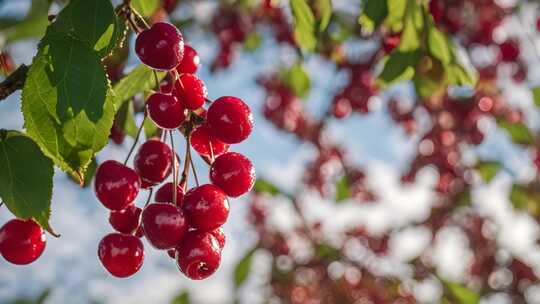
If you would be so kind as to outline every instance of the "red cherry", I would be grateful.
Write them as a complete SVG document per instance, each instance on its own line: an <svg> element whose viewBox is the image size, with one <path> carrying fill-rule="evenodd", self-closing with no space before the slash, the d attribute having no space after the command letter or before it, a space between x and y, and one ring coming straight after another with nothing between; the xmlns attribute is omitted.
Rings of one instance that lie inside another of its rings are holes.
<svg viewBox="0 0 540 304"><path fill-rule="evenodd" d="M207 112L207 120L213 134L216 138L225 143L232 144L238 143L246 139L251 133L253 126L253 117L250 109L241 99L234 97L227 96L219 98L212 103Z"/></svg>
<svg viewBox="0 0 540 304"><path fill-rule="evenodd" d="M195 280L201 280L206 278L215 272L219 266L221 259L221 251L219 243L214 236L210 233L191 231L177 249L176 258L177 264L180 270L189 278Z"/></svg>
<svg viewBox="0 0 540 304"><path fill-rule="evenodd" d="M242 154L234 152L228 152L215 159L210 168L210 178L213 184L219 187L230 197L237 197L251 190L255 181L255 170L250 160Z"/></svg>
<svg viewBox="0 0 540 304"><path fill-rule="evenodd" d="M176 69L180 74L185 73L195 74L200 64L200 58L197 53L196 50L189 45L185 43L184 50L184 55L182 60L178 66L177 65Z"/></svg>
<svg viewBox="0 0 540 304"><path fill-rule="evenodd" d="M115 211L111 211L109 218L109 222L114 229L119 232L127 234L132 234L136 231L139 226L142 209L134 205L129 205L128 207L122 210Z"/></svg>
<svg viewBox="0 0 540 304"><path fill-rule="evenodd" d="M0 254L9 262L18 265L24 265L32 263L40 257L45 248L46 242L46 236L42 228L35 222L31 220L12 219L5 224L0 228Z"/></svg>
<svg viewBox="0 0 540 304"><path fill-rule="evenodd" d="M222 227L219 227L209 232L216 238L221 249L223 249L224 248L226 240L226 236Z"/></svg>
<svg viewBox="0 0 540 304"><path fill-rule="evenodd" d="M173 190L174 184L171 182L167 183L166 183L159 188L156 193L154 199L156 202L163 203L173 203ZM179 185L177 185L177 203L176 205L180 207L182 204L183 199L184 195L184 191L182 187Z"/></svg>
<svg viewBox="0 0 540 304"><path fill-rule="evenodd" d="M508 40L499 45L501 60L507 62L515 62L518 58L520 54L520 50L519 43L515 40Z"/></svg>
<svg viewBox="0 0 540 304"><path fill-rule="evenodd" d="M141 268L144 258L144 249L143 244L140 239L135 236L117 233L110 233L101 240L98 247L98 256L101 262L108 272L116 277L123 278L131 276Z"/></svg>
<svg viewBox="0 0 540 304"><path fill-rule="evenodd" d="M172 150L168 145L158 139L149 139L140 147L134 161L134 165L135 169L142 179L150 183L159 184L171 173L173 165L172 164Z"/></svg>
<svg viewBox="0 0 540 304"><path fill-rule="evenodd" d="M155 203L147 206L142 213L142 223L145 237L156 249L169 249L177 246L184 237L188 229L188 224L181 210L177 207L168 203Z"/></svg>
<svg viewBox="0 0 540 304"><path fill-rule="evenodd" d="M203 81L196 76L192 74L181 74L176 84L176 91L177 97L187 109L194 110L199 108L203 106L208 93L205 85Z"/></svg>
<svg viewBox="0 0 540 304"><path fill-rule="evenodd" d="M155 69L164 70L169 70L173 69L182 61L184 50L184 44L182 35L178 29L172 24L161 22L159 22L152 25L152 27L142 32L137 36L135 44L135 51L142 62Z"/></svg>
<svg viewBox="0 0 540 304"><path fill-rule="evenodd" d="M200 154L204 156L211 157L211 149L215 158L216 157L228 151L229 145L219 140L212 135L208 124L203 124L194 130L191 134L191 144L194 149Z"/></svg>
<svg viewBox="0 0 540 304"><path fill-rule="evenodd" d="M140 187L144 189L149 189L155 186L157 184L152 182L151 182L144 179L141 179L141 185Z"/></svg>
<svg viewBox="0 0 540 304"><path fill-rule="evenodd" d="M221 189L214 185L210 184L206 184L191 189L184 195L183 209L192 226L201 231L210 231L223 225L228 217L229 211L229 204L225 193Z"/></svg>
<svg viewBox="0 0 540 304"><path fill-rule="evenodd" d="M147 103L147 113L151 120L159 127L165 129L174 129L179 127L186 118L185 109L180 101L175 96L159 93L155 93L148 98Z"/></svg>
<svg viewBox="0 0 540 304"><path fill-rule="evenodd" d="M175 259L176 259L176 249L170 249L166 251L168 252L167 253L170 258Z"/></svg>
<svg viewBox="0 0 540 304"><path fill-rule="evenodd" d="M100 165L97 170L94 183L96 196L105 207L111 210L120 210L125 208L130 204L131 204L138 194L140 186L140 179L137 173L132 169L114 160L108 160Z"/></svg>

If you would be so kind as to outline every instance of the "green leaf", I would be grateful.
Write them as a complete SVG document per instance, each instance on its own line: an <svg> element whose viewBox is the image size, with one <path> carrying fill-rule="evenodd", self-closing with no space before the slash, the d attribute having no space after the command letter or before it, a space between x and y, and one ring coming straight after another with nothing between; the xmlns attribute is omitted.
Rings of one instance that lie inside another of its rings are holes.
<svg viewBox="0 0 540 304"><path fill-rule="evenodd" d="M435 25L430 25L428 29L428 48L430 52L434 57L438 59L444 64L450 63L451 59L451 55L450 46L446 37Z"/></svg>
<svg viewBox="0 0 540 304"><path fill-rule="evenodd" d="M533 98L534 102L537 107L540 107L540 86L539 86L532 89Z"/></svg>
<svg viewBox="0 0 540 304"><path fill-rule="evenodd" d="M125 76L116 84L114 85L113 90L116 96L116 107L120 108L122 104L126 101L131 99L137 94L142 92L146 92L156 87L156 83L154 74L153 70L142 64L140 64ZM166 73L164 72L157 72L158 80L160 81L165 77Z"/></svg>
<svg viewBox="0 0 540 304"><path fill-rule="evenodd" d="M262 39L260 35L255 31L249 34L244 42L244 47L247 51L252 52L256 51L260 46L262 42Z"/></svg>
<svg viewBox="0 0 540 304"><path fill-rule="evenodd" d="M146 119L143 126L144 132L145 132L145 136L147 139L150 138L156 137L158 134L159 129L158 128L150 119Z"/></svg>
<svg viewBox="0 0 540 304"><path fill-rule="evenodd" d="M258 178L255 183L253 189L256 193L264 193L268 194L272 196L276 196L282 192L275 185L264 179Z"/></svg>
<svg viewBox="0 0 540 304"><path fill-rule="evenodd" d="M417 5L415 1L409 1L409 5L407 7L405 16L404 21L404 28L400 39L400 43L397 48L400 51L404 52L408 52L415 51L419 49L421 44L420 39L420 29L422 29L422 24L416 24L419 23L417 15L422 13L422 6Z"/></svg>
<svg viewBox="0 0 540 304"><path fill-rule="evenodd" d="M12 131L0 130L0 173L0 196L7 207L16 217L24 219L34 219L45 229L54 234L49 224L50 210L53 182L54 169L53 164L41 151L36 143L31 139L23 134L16 131Z"/></svg>
<svg viewBox="0 0 540 304"><path fill-rule="evenodd" d="M284 72L282 78L285 84L293 91L295 95L302 98L307 96L311 87L311 82L308 73L304 69L302 65L298 63L296 63L289 69Z"/></svg>
<svg viewBox="0 0 540 304"><path fill-rule="evenodd" d="M351 194L349 182L346 176L344 176L336 182L336 194L335 198L336 202L341 202L350 198Z"/></svg>
<svg viewBox="0 0 540 304"><path fill-rule="evenodd" d="M331 0L317 0L315 4L317 9L317 11L320 17L318 30L321 32L325 31L328 26L329 23L332 15L332 5Z"/></svg>
<svg viewBox="0 0 540 304"><path fill-rule="evenodd" d="M22 94L22 109L27 133L36 141L43 151L49 157L64 171L78 177L82 184L86 168L94 154L105 146L107 142L114 115L114 102L105 73L99 57L95 51L87 49L81 42L66 36L51 33L47 35L40 45L40 49L29 70Z"/></svg>
<svg viewBox="0 0 540 304"><path fill-rule="evenodd" d="M22 21L14 23L13 26L7 28L1 32L6 40L6 44L30 38L39 37L44 35L46 28L49 23L48 18L48 12L50 4L50 0L33 0L29 11L25 18Z"/></svg>
<svg viewBox="0 0 540 304"><path fill-rule="evenodd" d="M316 251L316 256L323 259L332 261L336 261L341 259L342 258L341 254L339 250L329 245L325 244L321 244L317 246Z"/></svg>
<svg viewBox="0 0 540 304"><path fill-rule="evenodd" d="M144 17L149 17L153 15L159 7L160 5L159 0L132 0L131 3L132 7Z"/></svg>
<svg viewBox="0 0 540 304"><path fill-rule="evenodd" d="M246 253L236 266L234 272L234 276L235 288L239 288L245 281L247 279L251 269L252 259L258 247L254 247Z"/></svg>
<svg viewBox="0 0 540 304"><path fill-rule="evenodd" d="M378 77L378 81L381 86L386 87L398 82L403 81L410 80L414 77L415 73L415 69L418 62L420 58L420 51L408 52L404 52L394 51L388 58L385 63L382 71Z"/></svg>
<svg viewBox="0 0 540 304"><path fill-rule="evenodd" d="M172 301L171 304L189 304L190 302L190 300L189 293L185 291L176 296Z"/></svg>
<svg viewBox="0 0 540 304"><path fill-rule="evenodd" d="M479 303L480 299L480 297L477 293L470 289L458 283L448 282L444 282L444 283L447 288L458 302L460 304L475 304Z"/></svg>
<svg viewBox="0 0 540 304"><path fill-rule="evenodd" d="M485 161L478 163L476 167L480 174L480 175L484 181L489 183L499 172L501 169L501 165L499 162L491 161Z"/></svg>
<svg viewBox="0 0 540 304"><path fill-rule="evenodd" d="M313 13L308 5L305 0L291 0L290 5L293 16L294 22L294 35L296 43L305 51L310 51L314 50L317 42L315 35L315 19Z"/></svg>
<svg viewBox="0 0 540 304"><path fill-rule="evenodd" d="M477 80L477 75L474 74L468 71L460 64L455 62L446 66L446 71L450 84L461 86L466 86L475 87Z"/></svg>
<svg viewBox="0 0 540 304"><path fill-rule="evenodd" d="M362 13L359 18L358 22L366 32L371 33L381 24L386 17L388 13L388 6L386 1L382 0L363 0L363 6Z"/></svg>
<svg viewBox="0 0 540 304"><path fill-rule="evenodd" d="M499 120L498 125L508 133L513 142L518 143L516 144L530 145L534 143L534 138L529 128L523 123L512 123L505 120Z"/></svg>
<svg viewBox="0 0 540 304"><path fill-rule="evenodd" d="M512 187L510 194L510 200L514 208L520 210L525 210L529 207L530 203L530 196L527 190L527 189L522 186L515 184Z"/></svg>
<svg viewBox="0 0 540 304"><path fill-rule="evenodd" d="M384 21L384 25L390 28L392 32L396 33L402 31L403 27L403 21L405 14L407 6L407 0L386 0L388 9L388 15Z"/></svg>

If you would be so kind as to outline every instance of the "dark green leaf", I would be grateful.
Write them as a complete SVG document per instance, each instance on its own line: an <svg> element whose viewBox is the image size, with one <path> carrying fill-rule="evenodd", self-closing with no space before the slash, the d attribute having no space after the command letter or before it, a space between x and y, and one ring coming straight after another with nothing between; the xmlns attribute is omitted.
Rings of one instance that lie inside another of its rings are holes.
<svg viewBox="0 0 540 304"><path fill-rule="evenodd" d="M529 145L534 143L534 138L531 131L529 129L524 123L512 123L505 120L499 120L498 123L500 127L506 131L509 135L513 142L520 144Z"/></svg>
<svg viewBox="0 0 540 304"><path fill-rule="evenodd" d="M320 17L319 24L319 31L322 32L326 29L330 21L332 14L332 5L331 0L317 0L315 4Z"/></svg>
<svg viewBox="0 0 540 304"><path fill-rule="evenodd" d="M335 198L336 202L341 202L350 198L351 194L349 182L346 176L344 176L336 182L336 194Z"/></svg>
<svg viewBox="0 0 540 304"><path fill-rule="evenodd" d="M491 161L483 161L485 162L480 162L476 167L480 174L480 175L485 182L490 182L498 173L501 169L501 165L499 162Z"/></svg>
<svg viewBox="0 0 540 304"><path fill-rule="evenodd" d="M176 296L172 301L171 304L190 304L190 300L189 293L184 291Z"/></svg>
<svg viewBox="0 0 540 304"><path fill-rule="evenodd" d="M385 63L382 71L378 77L378 81L384 88L398 82L412 79L415 74L415 68L420 58L420 54L418 51L412 52L404 52L394 51L389 57Z"/></svg>
<svg viewBox="0 0 540 304"><path fill-rule="evenodd" d="M144 17L149 17L153 15L156 11L159 8L160 4L159 0L132 0L131 3L132 7Z"/></svg>
<svg viewBox="0 0 540 304"><path fill-rule="evenodd" d="M247 279L251 269L252 259L254 254L258 248L259 247L255 247L247 252L244 256L235 267L234 276L235 287L237 288L241 286L245 281Z"/></svg>
<svg viewBox="0 0 540 304"><path fill-rule="evenodd" d="M154 88L156 88L156 82L153 70L142 64L141 64L134 69L121 79L118 83L114 85L113 90L116 96L116 107L119 108L124 102L133 98L136 94L149 91ZM161 81L165 77L166 73L164 72L157 72L158 80Z"/></svg>
<svg viewBox="0 0 540 304"><path fill-rule="evenodd" d="M283 80L288 87L293 91L295 95L302 98L307 96L311 87L311 82L308 73L304 69L302 65L297 63L283 73Z"/></svg>
<svg viewBox="0 0 540 304"><path fill-rule="evenodd" d="M116 115L114 124L122 130L123 134L129 135L134 139L138 130L134 118L133 104L130 102L125 102L121 106Z"/></svg>
<svg viewBox="0 0 540 304"><path fill-rule="evenodd" d="M258 179L257 179L254 185L253 190L257 193L264 193L272 195L270 196L275 196L281 193L281 191L273 184L266 180L260 178Z"/></svg>
<svg viewBox="0 0 540 304"><path fill-rule="evenodd" d="M363 6L362 13L359 18L359 22L362 27L366 32L370 33L381 24L386 17L388 13L388 9L387 2L383 0L363 0Z"/></svg>
<svg viewBox="0 0 540 304"><path fill-rule="evenodd" d="M315 35L315 19L312 11L308 5L305 0L291 0L290 5L294 20L294 36L297 43L303 50L310 51L314 50L317 41Z"/></svg>
<svg viewBox="0 0 540 304"><path fill-rule="evenodd" d="M456 303L463 304L475 304L479 303L480 299L480 297L477 293L470 289L458 283L448 282L444 282L446 287L451 293L456 300L459 302Z"/></svg>
<svg viewBox="0 0 540 304"><path fill-rule="evenodd" d="M34 219L45 229L54 234L49 224L50 210L53 182L54 171L52 162L42 153L37 144L28 137L19 132L13 131L0 130L0 173L0 196L8 208L16 217L24 219Z"/></svg>

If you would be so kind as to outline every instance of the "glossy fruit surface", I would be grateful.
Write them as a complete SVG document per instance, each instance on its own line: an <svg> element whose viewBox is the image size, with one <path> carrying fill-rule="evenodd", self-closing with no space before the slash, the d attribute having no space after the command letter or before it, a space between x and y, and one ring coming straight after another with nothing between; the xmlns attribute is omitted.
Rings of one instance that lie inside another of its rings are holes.
<svg viewBox="0 0 540 304"><path fill-rule="evenodd" d="M212 133L216 138L225 143L232 144L238 143L246 139L251 133L253 126L253 117L250 108L239 98L228 96L217 98L210 106L207 113L207 120Z"/></svg>
<svg viewBox="0 0 540 304"><path fill-rule="evenodd" d="M251 190L255 181L255 170L250 160L242 154L234 152L228 152L215 159L210 168L210 178L213 184L221 188L229 197L237 197Z"/></svg>
<svg viewBox="0 0 540 304"><path fill-rule="evenodd" d="M147 113L151 120L159 127L165 129L173 129L178 128L185 119L186 116L185 109L180 101L175 96L167 94L155 93L148 98L147 103Z"/></svg>
<svg viewBox="0 0 540 304"><path fill-rule="evenodd" d="M203 106L206 98L208 94L206 87L203 81L196 76L192 74L181 74L177 82L176 92L176 96L180 101L186 109L194 110L199 108Z"/></svg>
<svg viewBox="0 0 540 304"><path fill-rule="evenodd" d="M105 207L111 210L120 210L125 208L130 204L131 204L138 194L141 182L138 174L132 169L114 160L108 160L101 164L97 170L95 177L94 188L97 197Z"/></svg>
<svg viewBox="0 0 540 304"><path fill-rule="evenodd" d="M183 209L192 227L201 231L210 231L223 225L227 219L229 212L229 204L225 193L221 189L214 185L210 184L206 184L191 189L184 195Z"/></svg>
<svg viewBox="0 0 540 304"><path fill-rule="evenodd" d="M141 268L144 258L144 249L143 244L139 238L131 235L116 233L111 233L104 237L100 242L98 246L98 256L102 264L110 274L116 277L123 278L131 276Z"/></svg>
<svg viewBox="0 0 540 304"><path fill-rule="evenodd" d="M209 232L216 238L221 249L225 248L224 247L226 242L226 236L222 227L219 227Z"/></svg>
<svg viewBox="0 0 540 304"><path fill-rule="evenodd" d="M196 128L191 134L191 144L194 149L200 154L204 156L211 157L212 155L211 151L213 151L214 158L228 151L229 145L225 143L214 137L211 133L210 128L208 124L203 124Z"/></svg>
<svg viewBox="0 0 540 304"><path fill-rule="evenodd" d="M130 205L124 209L116 211L111 211L109 218L109 222L114 229L119 232L126 234L132 234L136 231L139 226L142 209L134 205Z"/></svg>
<svg viewBox="0 0 540 304"><path fill-rule="evenodd" d="M195 74L200 65L200 58L198 54L194 48L187 44L185 44L184 47L184 55L182 60L180 63L176 68L176 69L180 74L185 73Z"/></svg>
<svg viewBox="0 0 540 304"><path fill-rule="evenodd" d="M141 178L142 179L150 183L156 184L160 183L171 173L173 165L172 164L172 151L170 147L159 139L149 139L140 147L134 159L134 165L135 169Z"/></svg>
<svg viewBox="0 0 540 304"><path fill-rule="evenodd" d="M210 233L190 231L182 243L178 247L176 254L176 259L179 269L189 278L195 280L201 280L206 278L215 272L220 265L221 257L221 250L218 242L214 236Z"/></svg>
<svg viewBox="0 0 540 304"><path fill-rule="evenodd" d="M174 186L172 182L170 182L162 185L157 191L154 198L155 202L164 203L173 203L173 188ZM177 199L176 204L177 206L181 206L183 201L184 193L184 192L183 188L179 185L177 185Z"/></svg>
<svg viewBox="0 0 540 304"><path fill-rule="evenodd" d="M188 229L188 224L181 210L177 207L169 203L153 203L155 204L150 204L143 210L142 217L142 224L145 236L150 243L157 249L169 249L177 246L184 237Z"/></svg>
<svg viewBox="0 0 540 304"><path fill-rule="evenodd" d="M46 236L42 228L35 222L31 220L12 219L5 224L0 229L0 254L9 262L18 265L24 265L32 263L41 256L45 248L46 242Z"/></svg>
<svg viewBox="0 0 540 304"><path fill-rule="evenodd" d="M152 25L152 27L140 33L137 37L135 44L135 52L143 63L155 69L164 70L170 70L179 65L183 58L184 50L184 44L182 35L178 29L173 25L165 22L159 22Z"/></svg>

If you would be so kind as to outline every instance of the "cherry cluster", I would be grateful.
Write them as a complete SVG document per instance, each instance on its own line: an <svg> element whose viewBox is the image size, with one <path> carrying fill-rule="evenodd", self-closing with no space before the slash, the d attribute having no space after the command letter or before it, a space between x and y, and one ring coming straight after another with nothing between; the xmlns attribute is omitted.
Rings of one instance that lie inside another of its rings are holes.
<svg viewBox="0 0 540 304"><path fill-rule="evenodd" d="M158 22L139 33L136 39L135 52L143 63L156 70L168 71L168 79L159 86L159 92L152 93L146 100L145 120L149 118L162 132L161 138L150 138L139 147L134 159L134 168L127 166L132 149L123 164L113 160L106 161L98 167L95 178L95 192L98 199L110 212L109 222L117 232L108 234L99 242L98 256L104 267L115 277L129 277L142 267L144 256L143 237L156 249L165 251L175 260L180 271L190 278L197 280L203 279L214 273L220 265L221 252L225 244L225 236L222 227L229 215L229 197L237 197L249 191L254 184L255 172L251 161L241 154L228 151L231 144L240 143L250 135L253 127L253 118L249 108L240 98L225 96L210 102L205 84L194 74L198 68L200 61L196 51L186 44L180 31L170 23ZM187 190L187 177L193 164L191 147L210 165L209 176L211 183L200 185L193 167L196 186ZM181 181L178 172L180 157L175 153L172 133L176 129L186 138L186 152ZM133 203L141 188L150 190L148 201L142 209ZM151 203L152 189L161 184ZM164 182L171 174L173 182ZM166 139L170 134L170 144Z"/></svg>

